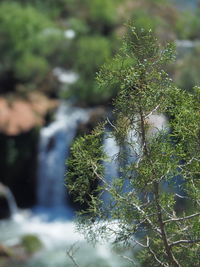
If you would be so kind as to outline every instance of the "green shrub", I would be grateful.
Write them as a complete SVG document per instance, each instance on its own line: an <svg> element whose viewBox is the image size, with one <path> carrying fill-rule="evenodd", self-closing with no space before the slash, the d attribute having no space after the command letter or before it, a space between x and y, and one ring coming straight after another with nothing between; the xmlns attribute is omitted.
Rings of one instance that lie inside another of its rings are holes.
<svg viewBox="0 0 200 267"><path fill-rule="evenodd" d="M18 1L24 5L31 5L35 7L41 11L51 16L52 17L56 17L65 16L74 11L75 6L77 1L73 0L44 0L46 1L38 0L28 0L30 1L24 0L20 0Z"/></svg>
<svg viewBox="0 0 200 267"><path fill-rule="evenodd" d="M198 9L196 13L187 10L187 11L182 12L177 20L176 25L176 32L179 39L195 39L200 38L200 33L199 31L200 27L200 22L199 11Z"/></svg>
<svg viewBox="0 0 200 267"><path fill-rule="evenodd" d="M136 9L138 10L134 10L132 14L132 18L136 27L138 27L146 29L150 29L155 30L157 25L159 21L157 17L153 17L148 10L143 9Z"/></svg>
<svg viewBox="0 0 200 267"><path fill-rule="evenodd" d="M94 74L104 62L111 58L112 50L111 44L108 38L106 38L102 36L89 36L85 37L81 37L78 41L77 48L77 52L75 56L75 68L84 76L88 76L92 75L94 78Z"/></svg>
<svg viewBox="0 0 200 267"><path fill-rule="evenodd" d="M200 85L200 77L199 73L200 65L200 46L198 47L197 47L190 53L186 54L183 58L184 59L179 60L176 66L175 71L175 78L178 85L184 89L189 90L190 90L196 85Z"/></svg>
<svg viewBox="0 0 200 267"><path fill-rule="evenodd" d="M75 31L76 33L76 35L83 34L88 34L89 32L89 26L86 22L85 20L75 17L72 17L68 19L67 22L70 28L71 29Z"/></svg>
<svg viewBox="0 0 200 267"><path fill-rule="evenodd" d="M60 31L56 29L55 24L46 16L31 6L24 7L17 3L13 2L8 3L4 2L0 4L0 53L1 55L0 72L1 77L10 71L17 80L23 81L32 80L37 80L43 78L50 68L48 59L52 54L60 41L62 37Z"/></svg>
<svg viewBox="0 0 200 267"><path fill-rule="evenodd" d="M111 1L103 0L97 0L89 1L91 0L86 0L84 1L87 7L88 11L88 16L91 21L91 22L96 23L100 22L106 24L106 25L113 24L115 23L117 19L116 12L117 12L116 7L116 1L110 0Z"/></svg>
<svg viewBox="0 0 200 267"><path fill-rule="evenodd" d="M98 103L103 101L109 97L110 97L110 94L105 87L105 91L99 89L96 83L95 78L96 73L101 65L106 61L110 60L112 55L112 43L109 39L102 36L87 36L85 37L81 37L77 40L76 47L76 54L72 56L74 56L74 66L75 70L79 73L79 78L77 82L71 87L71 94L74 95L81 101L89 103Z"/></svg>

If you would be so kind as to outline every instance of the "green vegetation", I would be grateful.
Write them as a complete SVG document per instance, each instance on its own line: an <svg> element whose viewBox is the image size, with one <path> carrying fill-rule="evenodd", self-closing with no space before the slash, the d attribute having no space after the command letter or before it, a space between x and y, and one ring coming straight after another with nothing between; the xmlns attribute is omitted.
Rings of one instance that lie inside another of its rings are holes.
<svg viewBox="0 0 200 267"><path fill-rule="evenodd" d="M121 25L128 20L133 20L136 27L147 29L151 28L158 37L161 43L166 40L178 38L183 39L188 38L192 39L199 38L199 23L198 8L195 14L180 12L174 8L172 4L165 0L160 1L150 0L137 1L121 0L92 0L60 0L56 1L50 0L45 1L37 0L4 1L0 5L0 51L1 55L0 72L0 91L2 95L11 92L26 96L32 90L39 90L52 97L56 97L61 96L65 98L71 97L78 102L88 105L101 104L107 104L116 94L119 88L115 87L99 88L94 79L100 65L107 60L110 61L120 46L120 39L125 30ZM67 91L59 93L59 89L62 85L57 82L52 72L53 68L57 66L78 72L79 79L76 83L68 87ZM65 31L69 29L75 30L75 36L72 40L65 37Z"/></svg>
<svg viewBox="0 0 200 267"><path fill-rule="evenodd" d="M199 29L200 25L200 18L199 13L200 15L200 10L198 9L197 8L196 12L188 11L183 11L179 16L176 23L176 29L177 35L179 39L192 39L190 40L199 39L200 37Z"/></svg>
<svg viewBox="0 0 200 267"><path fill-rule="evenodd" d="M68 162L69 166L66 182L69 189L74 197L75 201L86 204L84 209L78 213L79 222L78 227L90 241L96 242L100 239L114 239L114 244L120 244L132 250L138 262L143 266L153 267L158 266L199 266L200 262L200 219L199 206L200 201L199 186L200 165L199 140L200 126L199 122L200 106L200 87L195 87L190 93L176 87L163 68L167 63L174 59L174 48L171 44L161 47L150 30L138 29L130 26L121 50L114 60L120 68L114 69L105 63L98 76L99 85L105 87L117 83L120 90L114 102L114 115L115 119L111 124L113 131L108 138L115 138L120 148L120 152L115 156L121 164L119 177L107 180L104 174L103 163L107 159L102 146L104 125L100 125L91 134L76 140L71 150L71 157ZM157 129L156 133L150 135L151 126L148 122L152 114L167 114L169 118L168 128ZM102 196L105 191L110 197L105 201ZM135 159L130 162L127 157Z"/></svg>
<svg viewBox="0 0 200 267"><path fill-rule="evenodd" d="M186 90L192 90L192 88L196 85L200 85L200 78L199 74L200 64L199 57L200 59L200 45L191 49L192 51L188 53L179 60L176 65L175 76L177 83L180 87Z"/></svg>
<svg viewBox="0 0 200 267"><path fill-rule="evenodd" d="M25 252L31 253L31 254L36 252L40 250L43 246L40 240L37 236L30 234L26 234L28 235L24 235L21 240L21 244L24 248L27 251Z"/></svg>
<svg viewBox="0 0 200 267"><path fill-rule="evenodd" d="M54 52L61 38L61 34L59 32L55 32L51 34L46 33L48 29L53 29L56 31L56 25L52 22L40 12L33 7L29 6L25 7L13 2L9 3L4 1L0 6L0 35L1 39L0 44L1 61L0 68L0 72L2 83L8 75L11 84L7 87L12 87L12 81L20 81L28 84L35 88L37 85L45 76L50 70L51 66L49 58ZM7 88L1 88L1 90L6 90ZM16 88L9 88L15 90Z"/></svg>
<svg viewBox="0 0 200 267"><path fill-rule="evenodd" d="M105 90L99 90L94 78L95 73L99 70L100 66L106 61L111 59L112 54L112 50L111 43L109 39L102 36L92 36L84 37L84 36L79 38L77 42L77 51L74 57L75 62L74 65L75 69L80 75L79 79L73 86L73 94L75 90L77 97L85 102L92 103L97 103L101 100L106 100L107 96L109 98L113 95Z"/></svg>

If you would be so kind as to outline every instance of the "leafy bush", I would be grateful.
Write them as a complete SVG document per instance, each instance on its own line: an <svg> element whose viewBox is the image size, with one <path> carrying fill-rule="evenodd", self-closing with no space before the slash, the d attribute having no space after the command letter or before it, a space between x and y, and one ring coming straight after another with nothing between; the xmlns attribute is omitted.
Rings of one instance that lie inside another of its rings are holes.
<svg viewBox="0 0 200 267"><path fill-rule="evenodd" d="M109 39L102 36L87 36L85 37L81 37L77 40L76 47L76 53L74 56L74 66L75 70L79 73L79 78L77 82L71 87L71 92L80 100L89 103L98 103L107 99L108 95L110 96L105 87L105 91L99 89L95 80L95 75L101 65L106 61L111 59L112 53L112 43Z"/></svg>
<svg viewBox="0 0 200 267"><path fill-rule="evenodd" d="M197 12L187 11L182 12L179 16L176 23L176 32L179 39L195 39L200 38L200 31L199 33L200 25L200 15L199 17L200 12L198 9Z"/></svg>
<svg viewBox="0 0 200 267"><path fill-rule="evenodd" d="M46 14L50 15L52 17L60 17L65 16L74 11L75 6L77 1L73 0L44 0L46 1L38 0L28 0L30 1L24 0L19 0L18 2L22 3L24 5L31 5L38 9Z"/></svg>
<svg viewBox="0 0 200 267"><path fill-rule="evenodd" d="M77 49L77 53L75 56L75 67L83 76L87 77L91 75L93 76L93 73L97 71L102 64L111 57L112 49L110 41L106 38L101 36L89 36L87 37L82 37L78 40Z"/></svg>
<svg viewBox="0 0 200 267"><path fill-rule="evenodd" d="M141 3L137 3L136 7L129 11L131 17L134 22L134 26L146 29L151 29L154 31L161 41L166 40L173 39L175 36L175 30L174 30L177 18L177 12L176 10L168 1L164 0L161 1L157 0L147 0L143 1L139 2Z"/></svg>
<svg viewBox="0 0 200 267"><path fill-rule="evenodd" d="M200 64L200 46L198 47L196 47L191 53L187 53L183 58L179 60L175 67L175 78L178 85L184 89L188 90L192 90L192 88L196 85L200 85L200 78L199 74Z"/></svg>
<svg viewBox="0 0 200 267"><path fill-rule="evenodd" d="M153 17L148 11L148 10L143 9L139 9L134 11L133 10L132 17L134 21L134 25L137 27L148 29L150 29L155 30L158 23L159 22L158 17Z"/></svg>
<svg viewBox="0 0 200 267"><path fill-rule="evenodd" d="M7 2L0 3L0 52L1 56L0 71L0 76L3 77L9 72L18 80L22 81L33 80L37 81L43 78L50 68L48 58L52 53L62 38L60 32L56 29L55 24L51 22L49 18L31 6L24 7L14 2L7 3ZM51 32L47 32L48 29L52 30Z"/></svg>
<svg viewBox="0 0 200 267"><path fill-rule="evenodd" d="M106 25L113 24L115 23L117 19L116 8L116 1L110 0L111 1L103 0L97 0L89 1L91 0L86 0L84 1L87 7L88 11L88 17L91 22L96 23L100 22L105 24Z"/></svg>

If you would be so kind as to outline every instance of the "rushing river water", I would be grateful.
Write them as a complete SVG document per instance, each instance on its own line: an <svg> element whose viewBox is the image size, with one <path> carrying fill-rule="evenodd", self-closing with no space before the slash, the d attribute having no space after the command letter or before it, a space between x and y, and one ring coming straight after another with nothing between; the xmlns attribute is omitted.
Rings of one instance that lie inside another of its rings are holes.
<svg viewBox="0 0 200 267"><path fill-rule="evenodd" d="M175 3L179 9L186 9L190 8L191 9L195 9L197 6L199 1L197 0L171 0L172 3Z"/></svg>
<svg viewBox="0 0 200 267"><path fill-rule="evenodd" d="M66 170L65 162L69 155L70 147L72 143L75 136L78 125L85 122L89 119L89 110L84 109L80 108L76 108L67 103L61 103L55 115L55 120L49 126L45 127L41 130L40 137L40 141L38 155L38 183L37 187L38 197L37 210L41 210L43 212L49 210L49 214L52 216L64 215L64 218L71 219L73 215L73 210L67 202L67 191L64 185L64 178Z"/></svg>
<svg viewBox="0 0 200 267"><path fill-rule="evenodd" d="M94 248L85 241L83 236L76 232L73 220L74 215L74 211L67 200L67 190L64 185L64 177L66 169L65 162L69 154L70 146L76 134L78 125L87 121L89 117L90 110L73 107L66 103L61 103L55 115L55 120L48 126L41 129L38 153L38 184L37 182L38 197L37 206L30 211L18 211L15 205L14 199L10 196L10 204L13 208L13 217L9 220L4 220L0 222L0 243L8 246L12 246L18 244L22 236L26 234L33 234L39 237L44 245L43 249L33 257L26 262L20 263L19 267L69 267L74 266L66 252L75 242L79 248L75 256L76 260L81 263L80 267L115 267L128 266L126 260L121 260L119 256L113 254L108 245L98 245ZM105 139L104 146L106 151L109 151L111 157L119 151L113 139ZM117 175L117 165L106 165L113 168L113 176Z"/></svg>
<svg viewBox="0 0 200 267"><path fill-rule="evenodd" d="M74 223L72 221L62 220L56 220L52 222L45 221L41 216L38 216L27 211L22 213L18 212L13 219L0 222L1 235L0 236L0 242L5 245L10 246L17 244L20 240L20 237L25 234L33 234L39 237L45 247L38 253L27 261L26 262L9 266L10 267L70 267L74 266L70 259L67 255L67 251L75 244L78 249L74 257L81 267L118 267L129 266L127 262L116 255L114 255L108 245L97 245L95 248L87 243L82 235L76 232Z"/></svg>

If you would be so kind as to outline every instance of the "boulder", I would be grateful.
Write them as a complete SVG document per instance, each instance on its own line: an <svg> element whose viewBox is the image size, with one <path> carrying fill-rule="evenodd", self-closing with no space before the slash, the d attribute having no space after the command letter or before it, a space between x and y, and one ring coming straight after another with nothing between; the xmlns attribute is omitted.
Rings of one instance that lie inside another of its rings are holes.
<svg viewBox="0 0 200 267"><path fill-rule="evenodd" d="M11 257L12 254L11 249L8 248L1 244L0 245L0 259L2 257L7 258Z"/></svg>
<svg viewBox="0 0 200 267"><path fill-rule="evenodd" d="M27 96L27 98L25 99L14 97L9 99L8 97L0 97L0 132L8 136L15 136L25 132L29 131L35 127L42 126L45 122L45 117L47 113L51 110L55 109L58 105L58 101L49 99L44 95L37 93L32 93Z"/></svg>

